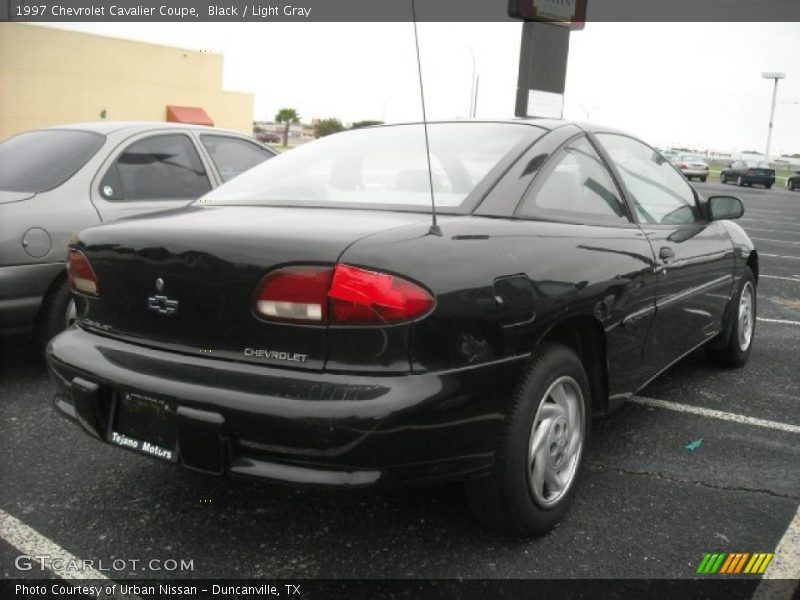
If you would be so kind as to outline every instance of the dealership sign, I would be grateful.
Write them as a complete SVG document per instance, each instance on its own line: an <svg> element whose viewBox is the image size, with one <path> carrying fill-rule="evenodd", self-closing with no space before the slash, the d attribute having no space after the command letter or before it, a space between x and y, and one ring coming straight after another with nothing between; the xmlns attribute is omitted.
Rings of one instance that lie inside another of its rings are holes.
<svg viewBox="0 0 800 600"><path fill-rule="evenodd" d="M508 14L513 18L529 21L543 21L566 26L575 29L582 29L585 21L587 0L509 0Z"/></svg>

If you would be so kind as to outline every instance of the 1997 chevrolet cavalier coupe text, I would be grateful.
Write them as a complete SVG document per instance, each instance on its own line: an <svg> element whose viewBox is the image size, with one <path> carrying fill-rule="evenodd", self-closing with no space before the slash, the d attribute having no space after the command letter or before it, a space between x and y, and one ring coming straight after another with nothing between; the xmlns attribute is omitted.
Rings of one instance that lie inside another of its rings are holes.
<svg viewBox="0 0 800 600"><path fill-rule="evenodd" d="M755 321L758 256L746 233L731 220L744 213L739 199L723 196L703 200L668 161L646 144L619 132L556 121L430 123L431 170L429 174L422 124L383 126L333 135L270 160L204 196L190 207L87 229L72 244L68 261L69 278L78 302L77 325L51 341L47 358L57 386L55 407L96 438L209 473L249 476L291 483L341 487L416 481L463 480L478 518L497 529L524 535L544 533L563 517L573 496L586 449L592 415L607 412L687 353L703 345L713 361L742 366L750 354ZM439 214L438 228L431 225L430 184Z"/></svg>

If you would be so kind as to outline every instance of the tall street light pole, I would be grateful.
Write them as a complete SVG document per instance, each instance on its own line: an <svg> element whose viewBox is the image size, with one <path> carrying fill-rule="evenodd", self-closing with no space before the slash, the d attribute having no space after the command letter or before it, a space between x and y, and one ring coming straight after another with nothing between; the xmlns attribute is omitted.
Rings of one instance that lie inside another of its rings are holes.
<svg viewBox="0 0 800 600"><path fill-rule="evenodd" d="M769 164L770 156L770 149L773 126L774 114L775 110L778 84L779 80L785 78L785 74L777 72L762 72L762 77L766 79L770 79L774 80L773 92L771 106L768 133L765 154L765 162Z"/></svg>

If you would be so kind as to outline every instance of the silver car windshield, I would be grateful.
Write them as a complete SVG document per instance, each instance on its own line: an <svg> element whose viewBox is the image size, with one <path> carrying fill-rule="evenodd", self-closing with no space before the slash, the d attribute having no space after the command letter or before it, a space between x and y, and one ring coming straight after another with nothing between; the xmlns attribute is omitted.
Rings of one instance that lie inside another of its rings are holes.
<svg viewBox="0 0 800 600"><path fill-rule="evenodd" d="M423 125L413 124L360 129L332 135L289 151L258 166L207 194L196 202L203 204L260 205L348 205L426 207L430 205L430 187ZM534 139L545 131L529 125L506 123L436 123L429 126L433 186L437 207L459 207L474 188L501 159L524 138Z"/></svg>

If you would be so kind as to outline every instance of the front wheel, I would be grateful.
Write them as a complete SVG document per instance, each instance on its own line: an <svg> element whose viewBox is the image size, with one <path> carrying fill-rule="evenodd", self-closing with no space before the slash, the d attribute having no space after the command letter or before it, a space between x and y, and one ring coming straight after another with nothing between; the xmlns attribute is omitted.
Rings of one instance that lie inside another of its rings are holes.
<svg viewBox="0 0 800 600"><path fill-rule="evenodd" d="M765 189L769 190L770 188L771 190L772 185L773 184L765 184Z"/></svg>
<svg viewBox="0 0 800 600"><path fill-rule="evenodd" d="M748 360L751 352L756 320L757 307L756 284L755 277L749 267L745 267L745 271L739 283L736 293L730 303L728 322L726 328L707 350L710 359L714 362L723 366L736 367L742 367Z"/></svg>
<svg viewBox="0 0 800 600"><path fill-rule="evenodd" d="M727 180L724 173L721 173L720 176L720 183L722 184L726 184L727 182Z"/></svg>
<svg viewBox="0 0 800 600"><path fill-rule="evenodd" d="M742 177L740 176L738 176L736 182L739 187L745 186L744 185L744 181Z"/></svg>
<svg viewBox="0 0 800 600"><path fill-rule="evenodd" d="M570 348L559 344L545 343L535 353L528 370L515 393L511 409L503 424L495 454L495 462L491 476L467 483L467 495L476 518L489 528L514 536L538 536L550 530L564 517L573 499L589 435L591 412L590 391L588 378L580 359Z"/></svg>

